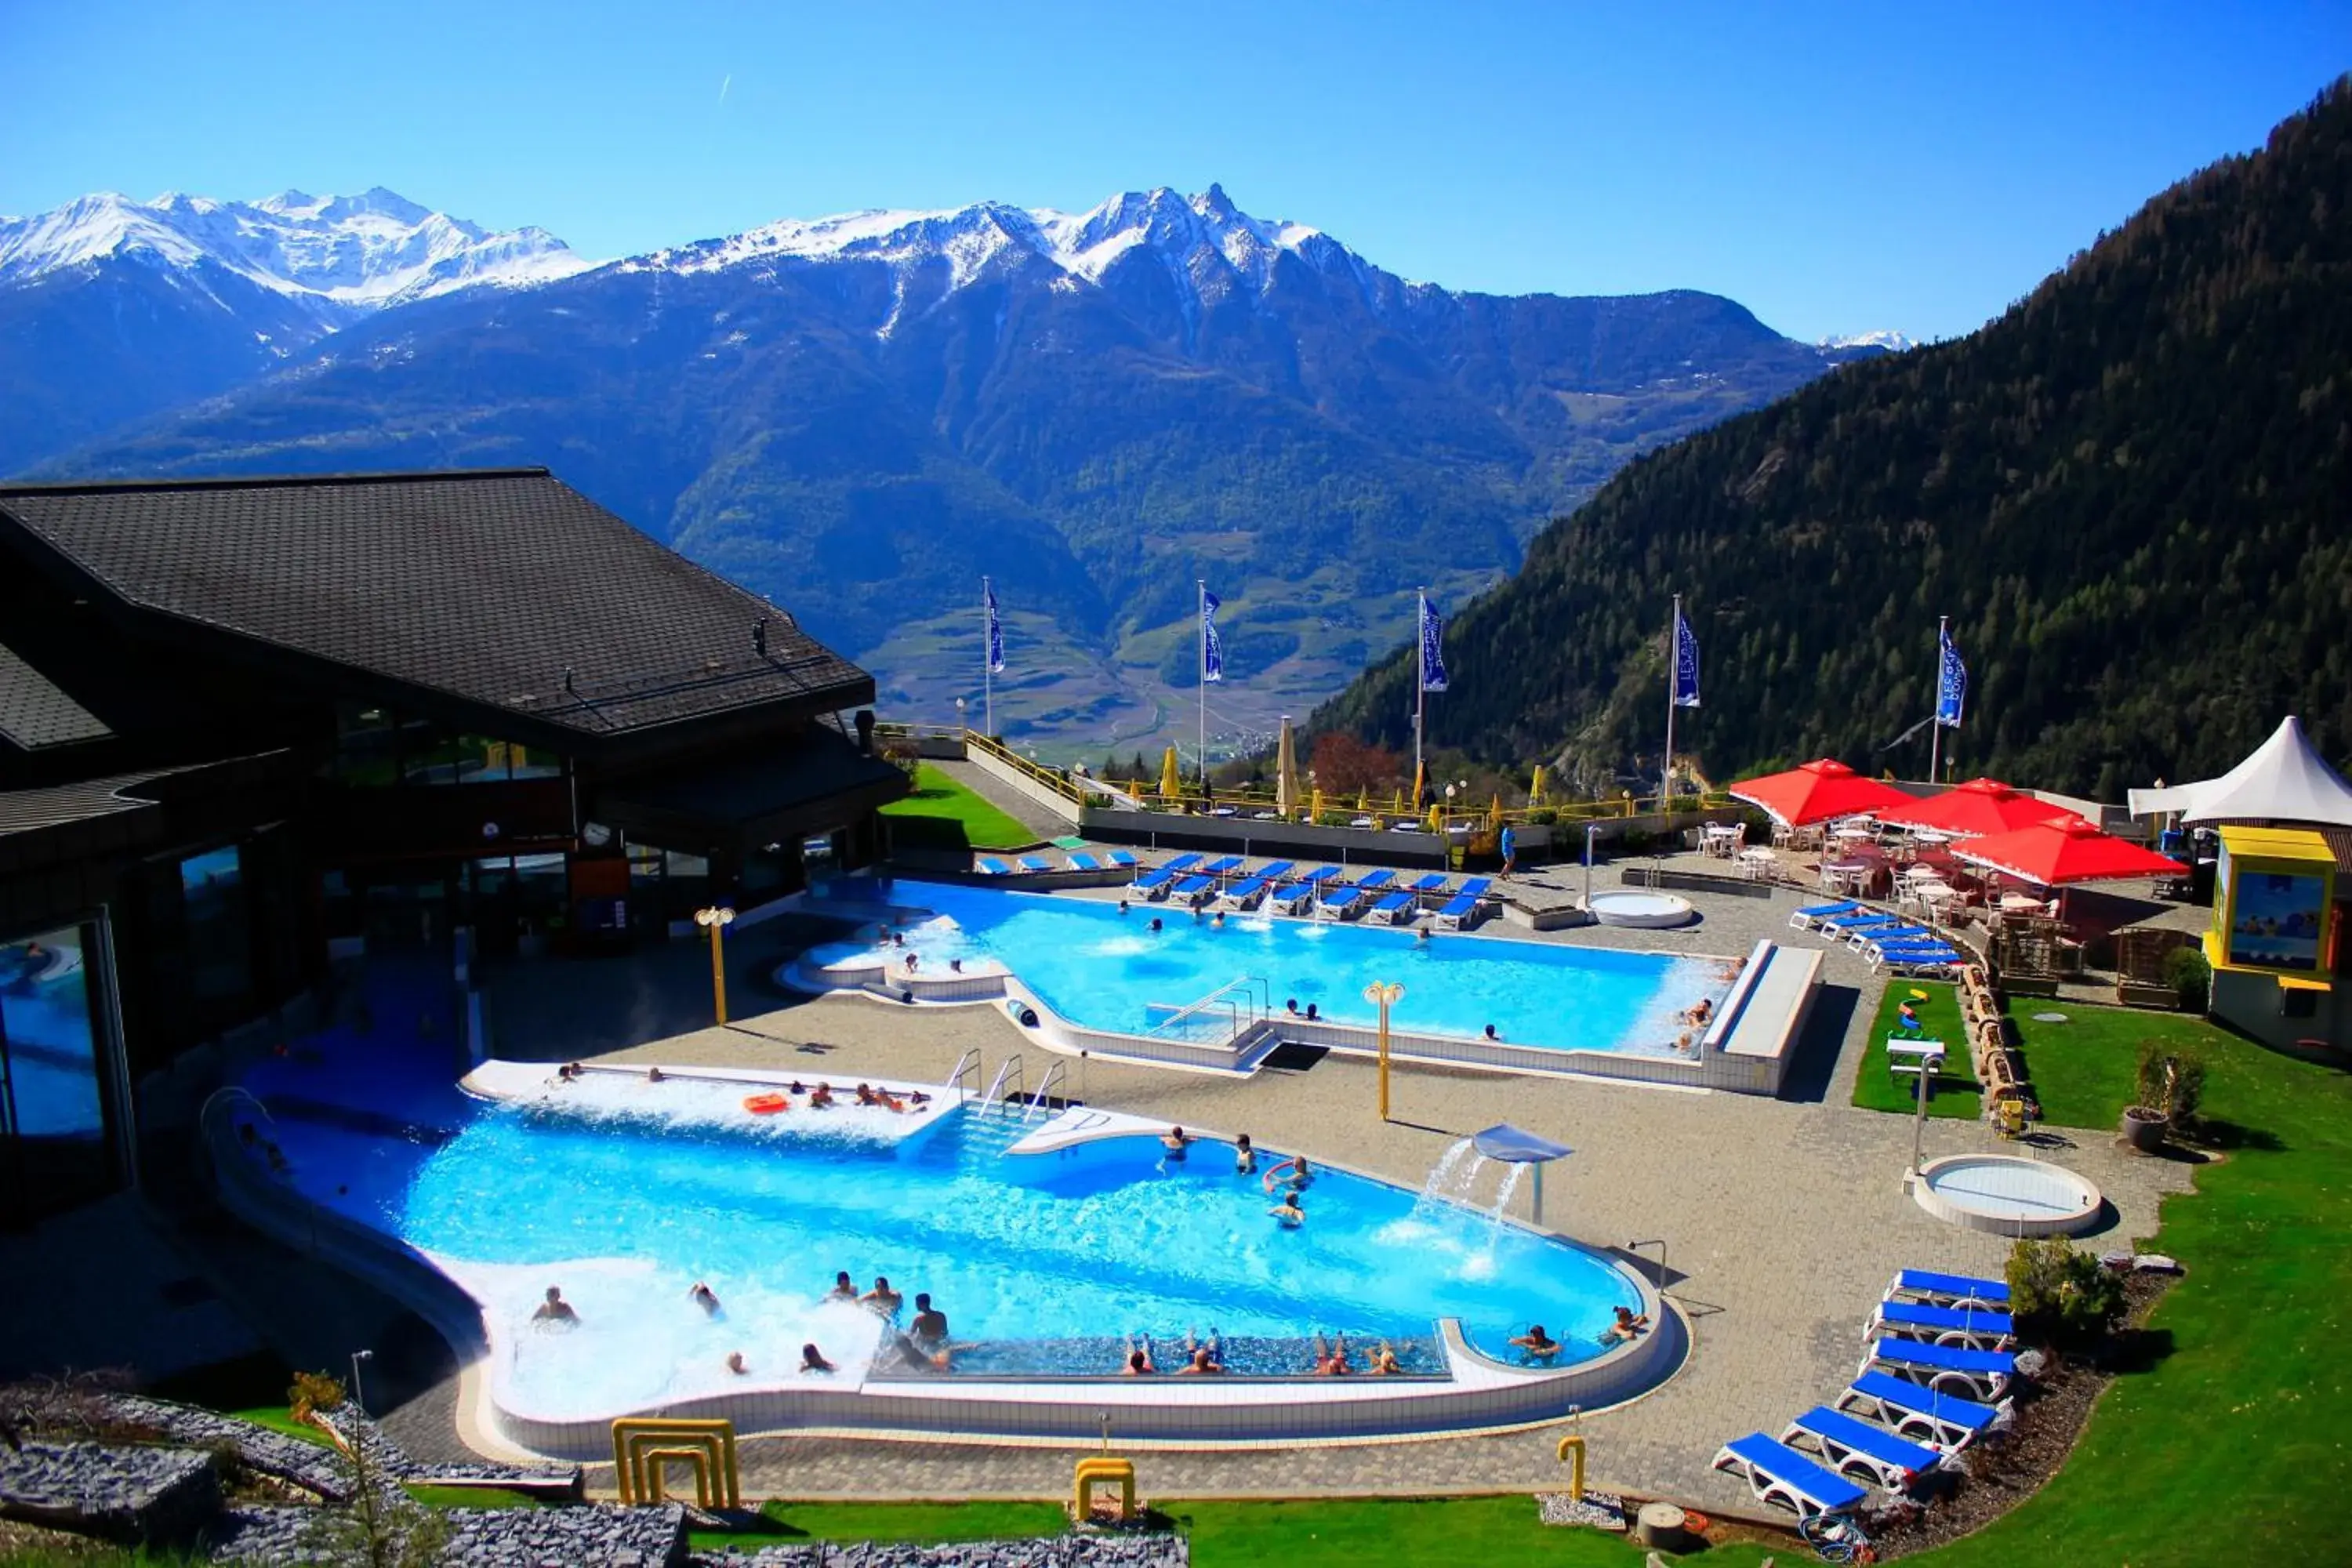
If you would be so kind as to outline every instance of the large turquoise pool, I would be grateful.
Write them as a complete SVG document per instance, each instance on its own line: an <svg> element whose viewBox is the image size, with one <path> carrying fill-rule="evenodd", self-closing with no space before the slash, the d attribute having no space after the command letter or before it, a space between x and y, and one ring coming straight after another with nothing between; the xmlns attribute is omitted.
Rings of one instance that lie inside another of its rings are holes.
<svg viewBox="0 0 2352 1568"><path fill-rule="evenodd" d="M1720 1003L1737 969L1730 962L1444 932L1422 940L1406 929L1270 917L1196 915L1182 907L1135 902L1123 913L1110 901L901 880L878 885L889 902L913 912L902 931L925 975L948 973L952 963L1002 964L1063 1017L1086 1027L1133 1034L1165 1026L1171 1014L1240 979L1260 979L1274 1009L1313 1006L1323 1019L1370 1026L1376 1019L1362 993L1373 980L1400 982L1406 992L1391 1011L1395 1028L1413 1033L1477 1038L1490 1024L1504 1042L1559 1049L1675 1054L1690 1028L1678 1016L1702 997ZM816 965L839 964L877 951L870 941L821 946L807 956ZM882 956L894 969L904 963L905 952L892 946Z"/></svg>

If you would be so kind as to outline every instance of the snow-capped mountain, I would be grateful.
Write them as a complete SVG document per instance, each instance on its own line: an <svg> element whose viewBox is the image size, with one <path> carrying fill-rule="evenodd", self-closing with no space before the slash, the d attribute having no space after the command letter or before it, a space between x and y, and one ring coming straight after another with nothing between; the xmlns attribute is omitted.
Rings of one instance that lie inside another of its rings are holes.
<svg viewBox="0 0 2352 1568"><path fill-rule="evenodd" d="M1916 341L1899 331L1883 329L1858 333L1822 339L1818 346L1824 351L1854 350L1877 350L1892 353L1904 353L1916 346Z"/></svg>
<svg viewBox="0 0 2352 1568"><path fill-rule="evenodd" d="M0 286L31 281L61 270L119 259L137 259L186 272L209 264L276 293L317 301L330 319L344 320L371 310L470 287L540 283L570 275L593 266L541 228L529 227L494 233L377 187L357 196L314 197L292 189L251 204L169 193L143 205L114 193L100 193L30 218L0 218Z"/></svg>

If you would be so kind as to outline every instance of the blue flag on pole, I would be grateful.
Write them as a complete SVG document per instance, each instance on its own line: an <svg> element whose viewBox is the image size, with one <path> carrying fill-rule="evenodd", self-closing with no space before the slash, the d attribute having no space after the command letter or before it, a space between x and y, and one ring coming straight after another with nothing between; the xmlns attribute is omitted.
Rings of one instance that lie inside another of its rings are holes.
<svg viewBox="0 0 2352 1568"><path fill-rule="evenodd" d="M1968 683L1966 668L1945 626L1939 633L1939 671L1937 698L1936 722L1942 727L1957 728L1960 726Z"/></svg>
<svg viewBox="0 0 2352 1568"><path fill-rule="evenodd" d="M1448 679L1442 655L1443 623L1424 594L1420 598L1421 689L1425 691L1443 692L1447 689Z"/></svg>
<svg viewBox="0 0 2352 1568"><path fill-rule="evenodd" d="M1673 704L1677 707L1697 708L1701 705L1699 688L1699 649L1695 635L1677 606L1675 618L1673 690Z"/></svg>
<svg viewBox="0 0 2352 1568"><path fill-rule="evenodd" d="M986 618L987 649L986 654L987 668L992 673L1003 672L1005 668L1003 634L998 604L990 581L984 577L983 586Z"/></svg>
<svg viewBox="0 0 2352 1568"><path fill-rule="evenodd" d="M1223 678L1222 645L1214 619L1215 613L1222 605L1219 596L1203 589L1202 599L1202 676L1203 682L1221 682Z"/></svg>

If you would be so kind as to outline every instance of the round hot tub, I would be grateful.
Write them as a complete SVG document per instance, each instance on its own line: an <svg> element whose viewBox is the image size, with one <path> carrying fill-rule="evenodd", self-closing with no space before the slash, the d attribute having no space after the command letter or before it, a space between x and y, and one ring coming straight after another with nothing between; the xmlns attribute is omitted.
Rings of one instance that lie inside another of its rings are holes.
<svg viewBox="0 0 2352 1568"><path fill-rule="evenodd" d="M1696 917L1691 903L1671 893L1637 889L1615 889L1591 893L1586 905L1601 924L1616 927L1643 928L1664 928L1684 925Z"/></svg>
<svg viewBox="0 0 2352 1568"><path fill-rule="evenodd" d="M1912 1184L1915 1200L1932 1215L1966 1227L2019 1237L2075 1235L2095 1227L2103 1218L2104 1198L2096 1186L2076 1173L2045 1162L2002 1154L1965 1154L1929 1162Z"/></svg>

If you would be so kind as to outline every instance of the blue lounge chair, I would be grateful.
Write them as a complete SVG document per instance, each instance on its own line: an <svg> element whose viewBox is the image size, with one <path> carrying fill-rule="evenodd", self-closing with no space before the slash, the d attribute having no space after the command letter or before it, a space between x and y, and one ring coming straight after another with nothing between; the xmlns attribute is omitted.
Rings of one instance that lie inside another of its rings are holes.
<svg viewBox="0 0 2352 1568"><path fill-rule="evenodd" d="M1199 868L1199 874L1216 879L1222 879L1240 869L1244 863L1243 857L1227 855Z"/></svg>
<svg viewBox="0 0 2352 1568"><path fill-rule="evenodd" d="M1956 1393L1988 1402L2002 1398L2014 1373L2014 1356L2005 1352L1976 1350L1897 1338L1880 1338L1866 1350L1856 1375L1878 1370L1941 1392Z"/></svg>
<svg viewBox="0 0 2352 1568"><path fill-rule="evenodd" d="M1882 1296L1885 1301L1908 1300L1946 1307L1975 1306L2006 1311L2011 1302L2011 1292L2006 1281L1919 1269L1903 1269Z"/></svg>
<svg viewBox="0 0 2352 1568"><path fill-rule="evenodd" d="M1132 852L1123 849L1111 849L1104 857L1111 868L1129 870L1138 865L1138 858Z"/></svg>
<svg viewBox="0 0 2352 1568"><path fill-rule="evenodd" d="M1968 962L1967 955L1956 948L1938 942L1872 949L1864 955L1873 970L1883 967L1906 973L1917 973L1960 966Z"/></svg>
<svg viewBox="0 0 2352 1568"><path fill-rule="evenodd" d="M1279 860L1259 868L1253 875L1273 884L1278 884L1289 877L1296 868L1294 861Z"/></svg>
<svg viewBox="0 0 2352 1568"><path fill-rule="evenodd" d="M1884 1373L1871 1372L1856 1378L1836 1401L1838 1410L1856 1408L1904 1434L1916 1436L1949 1453L1956 1453L1996 1425L2004 1414L2000 1408L1938 1393Z"/></svg>
<svg viewBox="0 0 2352 1568"><path fill-rule="evenodd" d="M1779 1440L1793 1447L1801 1436L1816 1442L1831 1467L1850 1479L1859 1479L1858 1471L1889 1490L1906 1490L1923 1476L1942 1468L1945 1457L1939 1450L1913 1442L1885 1428L1818 1405L1790 1423Z"/></svg>
<svg viewBox="0 0 2352 1568"><path fill-rule="evenodd" d="M1323 883L1340 877L1339 868L1326 865L1317 867L1307 873L1298 880L1310 887L1318 887Z"/></svg>
<svg viewBox="0 0 2352 1568"><path fill-rule="evenodd" d="M1313 898L1313 889L1305 883L1294 881L1276 888L1267 895L1265 907L1296 915Z"/></svg>
<svg viewBox="0 0 2352 1568"><path fill-rule="evenodd" d="M1002 858L983 856L977 858L976 866L982 874L993 877L1007 876L1013 874L1013 868Z"/></svg>
<svg viewBox="0 0 2352 1568"><path fill-rule="evenodd" d="M1851 932L1848 937L1849 945L1860 950L1871 947L1921 942L1941 942L1941 938L1931 928L1907 922L1890 927L1876 928Z"/></svg>
<svg viewBox="0 0 2352 1568"><path fill-rule="evenodd" d="M1410 892L1398 891L1387 894L1375 903L1368 913L1370 917L1383 920L1393 925L1404 924L1417 917L1419 911L1416 900Z"/></svg>
<svg viewBox="0 0 2352 1568"><path fill-rule="evenodd" d="M1216 885L1214 879L1205 875L1197 875L1185 879L1175 885L1168 895L1171 902L1182 902L1196 910L1214 895Z"/></svg>
<svg viewBox="0 0 2352 1568"><path fill-rule="evenodd" d="M1839 940L1851 937L1854 932L1893 928L1907 923L1899 917L1883 910L1865 908L1852 914L1830 917L1817 923L1814 932L1829 940Z"/></svg>
<svg viewBox="0 0 2352 1568"><path fill-rule="evenodd" d="M1042 857L1032 855L1020 857L1016 863L1022 872L1031 874L1044 873L1052 870L1050 864Z"/></svg>
<svg viewBox="0 0 2352 1568"><path fill-rule="evenodd" d="M1470 898L1474 900L1484 900L1494 884L1494 878L1474 877L1465 879L1456 890L1457 896Z"/></svg>
<svg viewBox="0 0 2352 1568"><path fill-rule="evenodd" d="M1827 919L1853 914L1863 910L1864 906L1852 900L1841 901L1801 908L1792 911L1788 923L1794 930L1810 931L1819 922Z"/></svg>
<svg viewBox="0 0 2352 1568"><path fill-rule="evenodd" d="M1395 880L1395 873L1391 869L1380 868L1371 871L1357 879L1356 887L1369 893L1381 891L1390 887Z"/></svg>
<svg viewBox="0 0 2352 1568"><path fill-rule="evenodd" d="M1443 873L1424 873L1405 885L1405 890L1417 896L1433 895L1442 891L1446 888L1448 878Z"/></svg>
<svg viewBox="0 0 2352 1568"><path fill-rule="evenodd" d="M1864 1337L1874 1338L1885 1334L1985 1350L2010 1350L2014 1341L2013 1319L2010 1313L1978 1308L1953 1308L1893 1300L1882 1302L1874 1313Z"/></svg>
<svg viewBox="0 0 2352 1568"><path fill-rule="evenodd" d="M1103 863L1091 854L1083 852L1067 852L1066 856L1066 868L1072 871L1091 872L1104 869Z"/></svg>
<svg viewBox="0 0 2352 1568"><path fill-rule="evenodd" d="M1482 902L1476 896L1465 891L1457 895L1436 911L1433 917L1433 923L1443 929L1458 931L1476 924L1483 910Z"/></svg>
<svg viewBox="0 0 2352 1568"><path fill-rule="evenodd" d="M1315 912L1317 920L1347 921L1360 913L1367 901L1366 896L1360 888L1341 884L1325 887L1317 900Z"/></svg>
<svg viewBox="0 0 2352 1568"><path fill-rule="evenodd" d="M1812 1458L1759 1432L1727 1443L1716 1456L1712 1468L1741 1476L1759 1501L1790 1509L1803 1519L1828 1513L1843 1513L1855 1508L1867 1497L1867 1489L1819 1466Z"/></svg>
<svg viewBox="0 0 2352 1568"><path fill-rule="evenodd" d="M1247 910L1255 908L1256 903L1266 892L1270 885L1268 879L1261 875L1239 882L1228 888L1219 900L1220 903L1239 910Z"/></svg>

